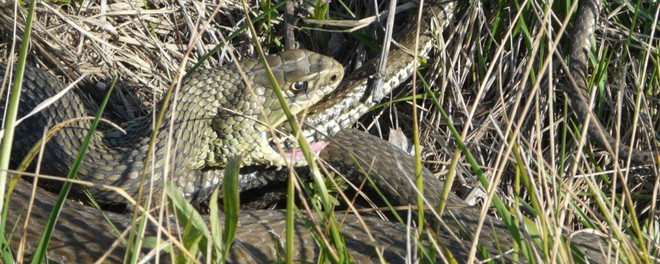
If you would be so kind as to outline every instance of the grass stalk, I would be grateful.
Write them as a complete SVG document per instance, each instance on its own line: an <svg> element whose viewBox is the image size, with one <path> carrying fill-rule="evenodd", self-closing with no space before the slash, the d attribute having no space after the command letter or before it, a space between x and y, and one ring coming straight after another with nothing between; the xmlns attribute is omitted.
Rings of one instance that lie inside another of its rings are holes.
<svg viewBox="0 0 660 264"><path fill-rule="evenodd" d="M28 13L23 34L23 41L20 46L18 59L16 63L16 69L13 80L14 80L8 101L7 112L4 119L4 132L0 146L0 199L6 199L7 204L9 202L9 198L5 196L6 187L9 176L8 170L12 152L12 148L15 130L14 127L16 121L20 99L24 69L29 47L29 41L32 30L32 22L34 18L34 12L37 1L32 1L29 6ZM2 252L7 252L2 256L11 256L11 250L9 250L9 241L5 233L6 219L8 208L4 206L4 200L0 204L0 211L3 217L0 220L0 234L2 234L0 241L0 247L2 247ZM7 65L8 71L13 65ZM8 72L4 75L11 76Z"/></svg>
<svg viewBox="0 0 660 264"><path fill-rule="evenodd" d="M4 121L4 133L2 136L2 141L0 147L0 197L5 197L6 183L9 176L8 174L9 164L11 157L11 151L13 143L15 129L14 128L18 112L18 107L20 100L22 83L24 72L24 67L27 57L29 46L30 46L29 41L32 30L32 23L34 16L35 5L37 1L32 1L29 6L28 13L26 20L22 43L19 51L19 55L16 63L12 88L8 102L7 111ZM4 203L0 203L0 211L4 210ZM2 230L4 230L4 221L2 221ZM6 67L11 68L11 64Z"/></svg>

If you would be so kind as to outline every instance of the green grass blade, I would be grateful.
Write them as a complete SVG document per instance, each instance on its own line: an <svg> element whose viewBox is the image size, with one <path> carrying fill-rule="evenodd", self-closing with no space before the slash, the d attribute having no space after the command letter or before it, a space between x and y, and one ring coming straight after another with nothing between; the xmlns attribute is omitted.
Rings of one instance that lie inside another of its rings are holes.
<svg viewBox="0 0 660 264"><path fill-rule="evenodd" d="M23 42L20 48L14 77L14 81L7 107L7 114L4 121L5 125L4 133L0 147L0 196L8 202L9 200L5 195L6 185L8 177L8 172L14 135L14 125L17 117L19 100L20 102L21 89L25 63L30 45L29 41L32 29L32 23L34 16L35 5L37 1L31 1L26 19L23 37ZM4 203L0 203L0 210L3 216L0 220L0 234L2 234L1 244L2 248L9 248L8 241L4 233L6 224L5 220L7 215L7 208ZM6 255L11 256L11 254L3 254L4 257Z"/></svg>
<svg viewBox="0 0 660 264"><path fill-rule="evenodd" d="M239 214L239 207L240 203L239 198L239 188L238 184L239 172L242 157L240 155L229 160L224 172L224 177L222 186L225 218L224 225L224 247L223 261L229 254L229 250L232 244L237 226Z"/></svg>
<svg viewBox="0 0 660 264"><path fill-rule="evenodd" d="M220 214L218 201L219 193L220 193L219 189L215 189L212 193L209 202L209 223L211 230L211 236L210 240L212 244L211 251L206 254L208 256L207 259L212 259L212 256L221 256L221 258L215 258L220 259L220 263L224 263L227 256L223 251L223 242L222 231L219 218ZM227 245L228 247L232 245Z"/></svg>
<svg viewBox="0 0 660 264"><path fill-rule="evenodd" d="M184 247L190 254L180 254L176 256L176 263L191 263L195 261L189 257L197 255L200 251L206 249L207 238L211 237L211 233L208 229L206 223L201 215L187 199L183 195L172 182L165 185L165 191L171 203L173 209L177 218L183 227L183 232L181 236Z"/></svg>

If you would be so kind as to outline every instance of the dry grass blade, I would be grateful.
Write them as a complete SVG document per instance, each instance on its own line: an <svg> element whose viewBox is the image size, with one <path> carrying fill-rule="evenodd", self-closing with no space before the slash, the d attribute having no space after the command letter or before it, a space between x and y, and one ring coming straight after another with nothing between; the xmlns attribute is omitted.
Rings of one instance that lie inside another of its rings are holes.
<svg viewBox="0 0 660 264"><path fill-rule="evenodd" d="M435 53L421 63L422 72L417 85L405 86L393 93L391 99L377 107L357 126L384 136L392 127L419 138L422 162L439 177L446 180L444 199L455 193L464 198L477 192L474 204L485 204L475 236L488 231L487 219L491 219L493 199L507 206L512 218L509 222L514 230L534 234L529 250L516 249L517 259L551 263L576 261L567 242L575 243L585 233L602 234L603 255L618 254L620 262L651 262L660 259L657 234L660 229L658 198L660 187L657 165L636 166L620 161L588 138L586 124L594 121L575 118L563 89L566 72L560 63L569 65L570 33L581 1L540 1L530 0L517 3L473 1L466 5L446 32L435 36ZM118 122L144 115L170 86L176 73L197 66L212 67L245 57L255 57L254 41L260 43L270 51L279 49L281 20L277 8L257 5L247 10L255 20L256 36L243 31L246 20L240 1L145 2L137 1L84 1L62 4L37 2L30 60L69 80L83 79L87 82L102 82L110 76L121 76L123 87L118 87L123 95L112 99L116 114L107 117ZM658 3L640 2L608 2L602 9L594 38L589 40L589 99L594 109L592 113L618 141L642 150L657 149L659 73ZM310 49L322 50L346 63L348 70L356 68L368 58L378 56L382 39L378 22L389 14L375 9L386 9L387 4L357 1L330 4L329 20L305 19L297 26L300 42ZM21 41L27 16L25 8L4 3L0 5L1 44L9 43L14 36ZM469 244L471 260L478 260L481 240ZM405 16L415 4L398 5L396 16ZM6 44L0 47L3 59L15 52ZM164 223L168 215L164 210L158 219L149 218L149 223ZM444 241L429 242L435 250L442 251ZM422 90L419 82L427 82L429 90ZM479 180L487 180L489 188L485 190ZM453 261L451 254L442 254L446 261ZM466 239L456 229L456 239ZM174 247L184 248L183 243L173 242ZM361 211L351 203L348 208ZM444 211L457 209L449 205ZM322 232L320 225L311 227ZM413 127L419 122L419 132Z"/></svg>

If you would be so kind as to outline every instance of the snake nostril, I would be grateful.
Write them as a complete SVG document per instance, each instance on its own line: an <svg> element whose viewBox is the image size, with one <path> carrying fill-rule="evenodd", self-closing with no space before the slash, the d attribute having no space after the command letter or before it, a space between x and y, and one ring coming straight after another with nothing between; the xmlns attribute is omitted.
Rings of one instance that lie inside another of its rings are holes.
<svg viewBox="0 0 660 264"><path fill-rule="evenodd" d="M330 78L332 82L333 82L337 81L338 77L337 75L332 75Z"/></svg>

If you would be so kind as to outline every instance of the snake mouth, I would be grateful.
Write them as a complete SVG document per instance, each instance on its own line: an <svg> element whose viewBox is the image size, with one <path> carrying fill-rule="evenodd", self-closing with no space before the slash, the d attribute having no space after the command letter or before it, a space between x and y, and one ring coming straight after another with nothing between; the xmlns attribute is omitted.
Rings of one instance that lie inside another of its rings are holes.
<svg viewBox="0 0 660 264"><path fill-rule="evenodd" d="M279 153L283 160L291 162L295 165L306 164L306 160L303 152L296 142L289 138L282 141L283 152L281 152L274 140L271 139L269 142L270 147L272 148L274 152ZM308 142L309 148L312 155L317 156L329 143L328 141L322 140L320 141Z"/></svg>

